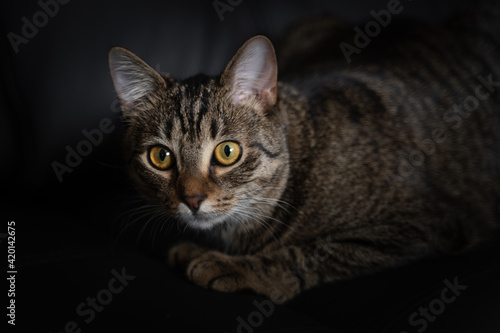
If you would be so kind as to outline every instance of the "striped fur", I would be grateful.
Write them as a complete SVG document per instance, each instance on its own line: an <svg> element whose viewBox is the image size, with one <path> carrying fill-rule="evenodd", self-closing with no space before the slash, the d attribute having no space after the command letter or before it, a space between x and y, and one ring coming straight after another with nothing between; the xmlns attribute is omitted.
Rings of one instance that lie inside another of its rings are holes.
<svg viewBox="0 0 500 333"><path fill-rule="evenodd" d="M338 65L342 61L313 54L321 45L308 46L312 53L289 46L281 49L301 50L300 65L308 62L308 71L294 69L294 60L283 54L278 58L287 63L287 74L277 85L277 99L251 99L242 104L231 98L231 66L219 77L198 76L181 82L154 74L147 79L156 81L143 96L134 87L133 94L141 97L130 105L129 94L117 87L126 121L125 146L132 176L139 190L149 199L160 205L166 213L213 236L214 249L206 249L193 243L182 243L172 247L168 257L169 264L184 269L188 278L199 285L221 291L253 290L279 303L319 284L371 273L389 267L408 263L426 256L461 251L488 238L498 227L500 217L500 13L494 8L465 15L439 29L418 24L394 22L347 67ZM217 144L229 140L240 142L243 152L242 157L233 167L223 167L213 162L213 151ZM175 157L175 166L167 171L158 171L150 166L146 157L149 147L158 144L169 148ZM206 197L196 214L189 210L182 193L194 188ZM151 73L149 66L128 53L130 72ZM110 58L114 78L122 74L113 69L114 54ZM240 50L230 65L237 61L246 50ZM333 39L319 37L317 43ZM261 46L269 42L259 37ZM123 68L123 50L120 59Z"/></svg>

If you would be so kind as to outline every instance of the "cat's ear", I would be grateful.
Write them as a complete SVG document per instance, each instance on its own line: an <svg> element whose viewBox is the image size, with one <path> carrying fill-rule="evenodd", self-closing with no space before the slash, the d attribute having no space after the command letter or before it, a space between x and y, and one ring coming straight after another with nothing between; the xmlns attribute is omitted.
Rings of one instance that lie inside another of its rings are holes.
<svg viewBox="0 0 500 333"><path fill-rule="evenodd" d="M124 115L145 100L149 95L153 94L158 90L166 87L166 83L162 76L134 54L127 50L119 47L113 47L109 53L109 64L115 88L121 103Z"/></svg>
<svg viewBox="0 0 500 333"><path fill-rule="evenodd" d="M227 66L222 76L222 83L227 86L229 91L229 99L232 104L237 104L256 101L259 108L264 112L276 103L277 93L277 65L275 53L272 43L265 36L255 36L247 41L238 51Z"/></svg>

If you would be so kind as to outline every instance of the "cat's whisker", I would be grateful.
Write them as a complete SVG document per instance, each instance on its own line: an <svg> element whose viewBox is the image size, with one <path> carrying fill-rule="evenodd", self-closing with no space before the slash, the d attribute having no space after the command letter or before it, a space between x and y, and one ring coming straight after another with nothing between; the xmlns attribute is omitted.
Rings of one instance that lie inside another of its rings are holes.
<svg viewBox="0 0 500 333"><path fill-rule="evenodd" d="M234 218L239 225L243 226L248 236L250 235L250 230L249 230L246 222L243 218L240 214L239 210L238 212L237 210L238 214L233 216L235 217ZM229 219L227 222L226 220L226 224L228 224L230 223Z"/></svg>
<svg viewBox="0 0 500 333"><path fill-rule="evenodd" d="M167 223L171 220L171 217L166 214L168 213L163 213L162 217L164 217L164 219L161 227L159 232L161 233L159 234L163 233L163 230L166 225L167 225L167 229L169 225L172 225ZM166 232L168 233L168 228Z"/></svg>
<svg viewBox="0 0 500 333"><path fill-rule="evenodd" d="M150 231L150 238L152 238L153 242L152 246L154 246L154 227L156 223L158 220L159 214L161 214L161 210L158 210L153 213L142 227L137 238L136 245L137 246L138 246L144 232L150 223L151 225L152 223L152 227Z"/></svg>
<svg viewBox="0 0 500 333"><path fill-rule="evenodd" d="M265 219L269 218L268 216L261 214L256 211L258 209L255 207L238 207L238 209L233 210L241 215L246 217L250 221L257 222L269 231L277 243L279 244L279 240L277 239L273 226ZM275 220L281 223L284 223L277 220Z"/></svg>
<svg viewBox="0 0 500 333"><path fill-rule="evenodd" d="M292 231L294 231L294 230L291 226L284 222L279 220L274 217L263 214L260 212L258 212L259 207L257 205L253 205L253 203L262 203L275 206L272 204L274 203L267 202L270 200L263 198L245 198L239 201L249 201L250 203L247 208L253 210L252 214L266 220L270 220L278 223L284 225Z"/></svg>
<svg viewBox="0 0 500 333"><path fill-rule="evenodd" d="M122 223L121 227L124 231L128 228L133 224L156 211L157 210L153 207L143 207L145 208L138 209L130 214L129 217L126 222ZM133 216L137 216L138 214L139 216L135 218ZM131 218L134 218L131 222L130 221Z"/></svg>
<svg viewBox="0 0 500 333"><path fill-rule="evenodd" d="M131 214L135 211L140 208L134 207L136 208L129 209L124 211L117 216L116 217L114 220L113 224L115 224L121 220L124 216L130 217ZM122 225L118 226L121 227L121 226ZM123 225L123 220L122 223Z"/></svg>
<svg viewBox="0 0 500 333"><path fill-rule="evenodd" d="M279 190L283 188L281 187L274 187L269 186L265 187L261 187L249 189L241 192L236 192L235 195L239 197L242 196L249 194L249 193L260 192L267 190Z"/></svg>
<svg viewBox="0 0 500 333"><path fill-rule="evenodd" d="M186 228L187 229L189 225L186 223L183 230L182 231L184 234L186 232Z"/></svg>
<svg viewBox="0 0 500 333"><path fill-rule="evenodd" d="M296 208L292 205L285 201L278 199L272 198L260 197L256 196L258 197L249 197L243 198L240 200L246 201L250 201L258 203L265 204L272 206L275 206L280 208L286 212L291 215L289 208L296 210Z"/></svg>
<svg viewBox="0 0 500 333"><path fill-rule="evenodd" d="M115 239L113 246L117 246L116 245L120 238L126 231L129 227L136 223L140 221L146 216L156 211L157 207L153 205L143 205L143 206L131 209L120 215L122 216L128 213L128 218L120 224L119 228L119 232ZM140 214L141 215L135 218L133 217ZM131 222L130 220L133 218Z"/></svg>
<svg viewBox="0 0 500 333"><path fill-rule="evenodd" d="M258 196L260 195L254 196L250 196L250 194L258 192L260 193L267 190L271 190L282 189L279 187L263 187L261 188L257 188L244 191L236 194L239 197L245 199L251 199L265 201L265 203L275 206L278 206L289 214L291 213L288 208L292 209L296 211L296 208L291 204L281 199L268 197ZM268 202L275 202L272 204Z"/></svg>
<svg viewBox="0 0 500 333"><path fill-rule="evenodd" d="M256 216L260 218L259 221L263 222L269 225L271 225L269 221L273 221L279 224L283 225L289 229L289 230L294 232L296 230L295 229L286 223L275 218L271 216L266 215L259 212L257 207L252 205L252 208L255 210L252 212L252 216Z"/></svg>
<svg viewBox="0 0 500 333"><path fill-rule="evenodd" d="M116 244L125 232L133 225L142 221L149 216L149 218L142 227L135 245L139 245L138 244L143 233L149 224L157 219L159 214L161 211L159 205L151 204L142 204L144 205L127 210L119 216L128 215L127 219L121 222L119 228L119 232L115 239L114 246L116 246ZM130 200L129 203L136 202L142 202L142 200Z"/></svg>
<svg viewBox="0 0 500 333"><path fill-rule="evenodd" d="M181 226L181 221L179 220L178 219L176 223L177 231L177 236L180 236L182 234L183 230L182 231L180 224Z"/></svg>
<svg viewBox="0 0 500 333"><path fill-rule="evenodd" d="M257 223L261 224L261 221L250 214L245 210L243 209L236 209L232 210L236 213L233 217L238 220L239 224L243 226L245 229L248 235L252 234L251 233L250 230L247 225L249 221L257 222Z"/></svg>
<svg viewBox="0 0 500 333"><path fill-rule="evenodd" d="M135 244L136 247L138 247L140 242L140 239L142 235L145 230L148 223L149 223L150 219L149 219L144 223L143 223L141 228L140 229L138 234L137 237Z"/></svg>
<svg viewBox="0 0 500 333"><path fill-rule="evenodd" d="M153 226L151 229L152 247L153 249L155 244L157 231L162 221L161 222L162 213L160 210L153 215Z"/></svg>
<svg viewBox="0 0 500 333"><path fill-rule="evenodd" d="M173 216L172 216L166 212L163 212L162 214L162 218L163 222L162 226L160 229L160 233L166 234L167 233L173 228L173 224L171 223L173 219ZM165 227L166 229L167 230L163 231Z"/></svg>

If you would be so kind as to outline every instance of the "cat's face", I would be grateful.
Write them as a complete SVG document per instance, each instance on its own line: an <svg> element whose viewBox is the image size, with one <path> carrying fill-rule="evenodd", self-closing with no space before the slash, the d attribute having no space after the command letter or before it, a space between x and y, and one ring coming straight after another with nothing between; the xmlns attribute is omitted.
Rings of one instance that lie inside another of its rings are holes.
<svg viewBox="0 0 500 333"><path fill-rule="evenodd" d="M131 174L139 190L168 214L198 229L207 229L223 223L242 224L251 228L251 221L256 222L270 216L285 187L289 174L286 126L286 116L275 109L276 97L276 66L274 52L269 41L262 36L249 41L241 48L220 77L213 79L201 76L178 82L168 77L162 77L133 54L122 49L113 49L110 54L110 64L115 85L121 101L124 118L127 124L125 135L125 148Z"/></svg>

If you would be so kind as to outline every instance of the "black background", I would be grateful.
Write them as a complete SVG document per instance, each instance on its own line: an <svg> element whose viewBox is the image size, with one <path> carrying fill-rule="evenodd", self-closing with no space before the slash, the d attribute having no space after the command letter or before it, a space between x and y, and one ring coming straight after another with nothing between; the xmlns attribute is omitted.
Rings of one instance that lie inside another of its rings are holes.
<svg viewBox="0 0 500 333"><path fill-rule="evenodd" d="M0 123L1 233L7 232L7 221L16 221L16 263L18 272L16 283L16 332L62 332L68 322L74 321L83 332L118 331L145 332L238 332L239 318L247 322L257 308L253 301L264 302L264 297L247 294L226 294L205 290L192 285L161 262L162 252L178 234L176 227L169 235L162 236L148 216L135 211L137 196L128 182L121 156L121 121L107 62L107 53L112 46L122 46L134 52L159 71L180 79L200 73L218 75L243 41L257 34L265 34L277 45L294 20L326 12L353 24L360 24L372 11L387 8L387 1L243 1L219 17L211 1L85 1L73 0L58 9L26 44L20 44L17 54L6 36L10 33L21 35L25 17L31 22L41 8L37 1L1 2L2 54L2 78ZM455 277L469 287L433 322L429 322L426 332L494 332L500 325L494 317L499 313L500 279L499 250L497 245L492 244L468 254L447 258L430 259L413 266L388 271L379 275L326 286L306 293L289 304L278 306L252 330L270 332L416 332L420 326L411 326L407 320L411 314L440 296L445 278L452 282ZM81 163L59 181L52 167L54 161L64 164L68 146L74 149L85 137L82 131L96 129L104 118L110 119L114 127ZM136 277L87 324L75 309L89 297L95 297L111 281L113 269ZM404 10L399 16L415 18L434 24L441 22L465 1L443 1L401 0ZM132 221L137 221L128 228L119 227ZM7 253L3 238L2 253Z"/></svg>

